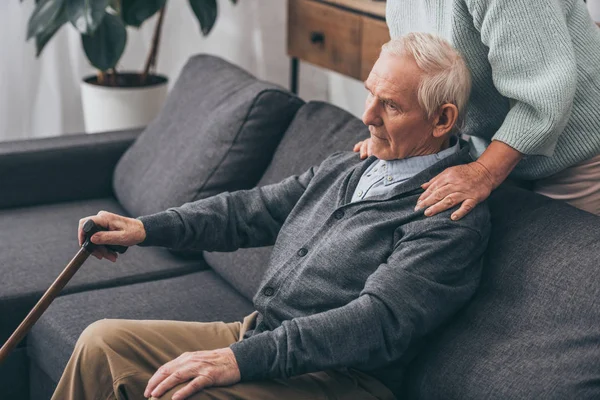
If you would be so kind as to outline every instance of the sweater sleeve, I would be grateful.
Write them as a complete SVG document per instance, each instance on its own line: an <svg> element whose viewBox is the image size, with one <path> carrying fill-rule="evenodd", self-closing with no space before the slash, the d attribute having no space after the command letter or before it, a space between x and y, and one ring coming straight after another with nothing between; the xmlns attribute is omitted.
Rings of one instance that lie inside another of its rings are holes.
<svg viewBox="0 0 600 400"><path fill-rule="evenodd" d="M511 108L499 129L492 139L502 141L525 155L537 155L552 156L559 136L569 120L577 82L577 69L575 55L566 18L568 3L563 0L466 0L476 28L480 33L481 41L489 48L488 59L491 66L493 83L497 90L511 101Z"/></svg>
<svg viewBox="0 0 600 400"><path fill-rule="evenodd" d="M278 233L287 217L305 190L315 173L317 167L313 167L300 176L292 176L278 183L255 188L250 190L243 190L232 192L224 192L218 195L170 208L165 211L136 218L143 223L147 237L138 246L159 246L182 250L233 251L239 248L267 246L275 243Z"/></svg>
<svg viewBox="0 0 600 400"><path fill-rule="evenodd" d="M344 306L312 315L295 318L287 321L275 329L257 334L230 346L236 358L243 381L271 378L279 378L334 368L353 367L367 371L383 367L399 359L415 341L429 333L452 315L471 298L479 282L481 271L481 257L487 243L488 233L483 234L458 224L445 223L434 229L419 229L405 235L386 262L380 266L368 279L359 297Z"/></svg>

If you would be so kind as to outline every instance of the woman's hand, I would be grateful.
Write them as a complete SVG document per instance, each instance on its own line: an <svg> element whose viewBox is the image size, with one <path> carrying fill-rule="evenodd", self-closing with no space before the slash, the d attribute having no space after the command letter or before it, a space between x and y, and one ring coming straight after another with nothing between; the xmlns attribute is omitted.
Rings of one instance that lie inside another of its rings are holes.
<svg viewBox="0 0 600 400"><path fill-rule="evenodd" d="M360 159L365 159L373 154L370 148L370 144L371 142L369 138L355 144L354 148L353 149L354 152L360 152Z"/></svg>
<svg viewBox="0 0 600 400"><path fill-rule="evenodd" d="M226 386L239 382L241 378L239 368L235 356L230 348L223 348L218 350L189 352L183 354L159 368L149 381L144 393L144 397L159 397L172 388L182 383L190 381L186 386L179 390L172 396L172 400L180 400L185 399L204 388L212 386Z"/></svg>
<svg viewBox="0 0 600 400"><path fill-rule="evenodd" d="M492 190L496 189L508 176L522 158L523 154L503 142L493 140L477 161L468 164L456 166L447 169L421 186L426 190L418 200L416 210L426 208L425 215L431 216L460 204L460 208L451 215L451 220L459 220L467 214L479 203L488 198Z"/></svg>
<svg viewBox="0 0 600 400"><path fill-rule="evenodd" d="M461 204L460 208L451 215L451 220L456 220L460 219L470 212L477 204L487 199L494 188L494 184L491 175L485 166L477 161L471 163L448 168L422 186L425 191L418 200L415 210L422 209L428 207L425 211L425 216L431 216Z"/></svg>

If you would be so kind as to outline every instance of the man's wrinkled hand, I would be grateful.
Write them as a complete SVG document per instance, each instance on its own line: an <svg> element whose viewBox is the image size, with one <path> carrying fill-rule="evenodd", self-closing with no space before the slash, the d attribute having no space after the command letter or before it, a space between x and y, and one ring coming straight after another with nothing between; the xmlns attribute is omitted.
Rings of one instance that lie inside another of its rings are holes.
<svg viewBox="0 0 600 400"><path fill-rule="evenodd" d="M91 220L96 224L108 230L101 231L94 234L90 239L93 244L100 245L110 245L133 246L145 240L146 234L142 221L136 219L122 216L106 211L99 211L97 215L83 218L79 220L78 231L78 242L81 247L85 241L85 234L83 227L87 220ZM104 246L96 246L91 254L100 260L104 258L116 263L118 255Z"/></svg>
<svg viewBox="0 0 600 400"><path fill-rule="evenodd" d="M488 198L495 186L493 181L492 176L487 168L479 162L477 161L468 164L451 167L447 169L421 186L425 191L419 198L415 210L426 208L425 213L426 216L432 216L455 206L461 204L460 208L450 215L452 220L459 220L467 214L479 203Z"/></svg>
<svg viewBox="0 0 600 400"><path fill-rule="evenodd" d="M370 143L371 143L370 139L366 139L364 140L356 143L353 149L354 152L360 152L360 159L365 159L373 154L370 148Z"/></svg>
<svg viewBox="0 0 600 400"><path fill-rule="evenodd" d="M182 400L207 387L214 386L225 386L234 384L240 381L240 371L234 355L230 348L224 348L210 351L187 352L159 368L149 381L144 393L144 397L159 397L172 388L182 383L190 381L186 386L179 390L173 395L172 400Z"/></svg>

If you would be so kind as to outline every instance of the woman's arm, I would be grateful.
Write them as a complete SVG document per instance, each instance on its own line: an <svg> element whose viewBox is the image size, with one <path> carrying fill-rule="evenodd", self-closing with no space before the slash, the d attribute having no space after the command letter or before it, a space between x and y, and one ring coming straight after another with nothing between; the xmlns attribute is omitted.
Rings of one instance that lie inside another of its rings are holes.
<svg viewBox="0 0 600 400"><path fill-rule="evenodd" d="M491 66L494 86L505 97L510 99L512 106L503 123L494 136L492 143L477 162L448 169L424 185L425 191L419 200L419 208L427 208L426 215L432 215L460 204L459 210L452 214L453 219L460 219L477 204L487 198L492 191L503 182L524 155L535 155L552 156L559 136L570 118L577 81L577 65L567 21L568 3L560 0L465 0L475 26L480 33L481 42L488 47L488 60Z"/></svg>
<svg viewBox="0 0 600 400"><path fill-rule="evenodd" d="M483 153L478 160L472 163L450 168L438 175L422 186L425 190L417 202L416 209L428 208L424 211L426 216L431 216L457 205L461 204L460 208L451 214L451 219L456 220L460 219L472 210L476 205L489 197L490 193L503 182L521 159L524 155L503 142L494 140Z"/></svg>

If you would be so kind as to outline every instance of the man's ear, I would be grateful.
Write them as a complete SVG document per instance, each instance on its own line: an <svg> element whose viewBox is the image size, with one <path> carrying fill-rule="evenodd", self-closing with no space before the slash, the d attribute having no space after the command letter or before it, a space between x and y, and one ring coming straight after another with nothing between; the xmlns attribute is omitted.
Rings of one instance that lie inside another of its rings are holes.
<svg viewBox="0 0 600 400"><path fill-rule="evenodd" d="M458 108L454 104L446 103L441 106L435 118L434 117L433 136L439 138L443 137L452 130L458 118Z"/></svg>

